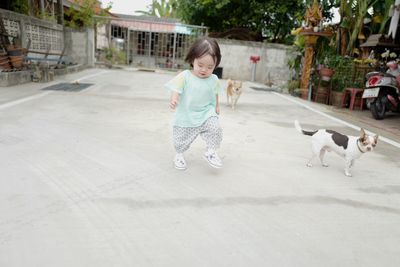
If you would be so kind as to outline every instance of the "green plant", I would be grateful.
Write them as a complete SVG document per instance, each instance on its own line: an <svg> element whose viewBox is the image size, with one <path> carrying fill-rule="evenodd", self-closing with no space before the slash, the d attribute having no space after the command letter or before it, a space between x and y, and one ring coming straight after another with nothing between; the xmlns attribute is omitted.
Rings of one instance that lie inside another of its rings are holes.
<svg viewBox="0 0 400 267"><path fill-rule="evenodd" d="M326 55L331 54L335 52L335 50L333 46L328 38L318 38L318 39L315 46L316 61L321 62L324 58Z"/></svg>
<svg viewBox="0 0 400 267"><path fill-rule="evenodd" d="M347 80L346 87L359 88L363 88L364 86L364 81L363 77L353 77L353 79L348 81Z"/></svg>
<svg viewBox="0 0 400 267"><path fill-rule="evenodd" d="M346 87L350 87L361 88L364 86L364 73L358 70L353 59L349 57L342 57L340 62L335 70L335 73L332 79L332 87L334 91L343 91Z"/></svg>
<svg viewBox="0 0 400 267"><path fill-rule="evenodd" d="M71 7L64 13L66 18L65 21L65 25L72 28L80 29L86 27L93 27L95 23L99 20L96 16L104 17L107 16L107 11L111 9L111 3L106 9L101 9L97 0L82 0L79 6L75 4L71 5Z"/></svg>
<svg viewBox="0 0 400 267"><path fill-rule="evenodd" d="M340 67L340 66L342 62L342 57L340 55L332 54L331 55L327 55L324 59L323 64L324 66L332 69L336 69L336 68Z"/></svg>
<svg viewBox="0 0 400 267"><path fill-rule="evenodd" d="M331 51L329 52L324 54L323 59L322 57L322 62L319 63L325 66L324 67L330 68L336 70L347 66L352 65L352 59L349 57L339 55L335 52Z"/></svg>
<svg viewBox="0 0 400 267"><path fill-rule="evenodd" d="M332 79L332 90L338 92L342 92L346 86L344 77L338 76L339 75L334 75L334 77Z"/></svg>
<svg viewBox="0 0 400 267"><path fill-rule="evenodd" d="M148 11L136 11L137 14L148 16L155 16L163 18L173 18L177 17L176 11L177 12L178 1L176 0L168 0L170 1L162 0L152 0L152 2L148 7Z"/></svg>
<svg viewBox="0 0 400 267"><path fill-rule="evenodd" d="M328 57L327 62L328 66L329 66L335 69L339 69L343 67L350 66L352 65L352 60L350 57L346 57L336 54L335 54L330 57Z"/></svg>
<svg viewBox="0 0 400 267"><path fill-rule="evenodd" d="M293 56L293 57L288 60L287 64L289 68L293 73L292 78L297 80L300 75L301 68L302 54L298 52Z"/></svg>
<svg viewBox="0 0 400 267"><path fill-rule="evenodd" d="M298 79L300 75L302 65L302 61L305 45L305 41L304 36L302 36L297 33L293 35L295 35L295 41L290 51L292 56L287 62L287 64L292 73L292 79Z"/></svg>
<svg viewBox="0 0 400 267"><path fill-rule="evenodd" d="M50 22L55 22L57 21L55 16L54 16L50 13L46 11L43 12L39 11L36 13L36 17L41 18L41 19L46 20Z"/></svg>
<svg viewBox="0 0 400 267"><path fill-rule="evenodd" d="M298 80L292 80L288 82L288 92L293 95L293 94L295 90L296 89L300 88L300 81Z"/></svg>
<svg viewBox="0 0 400 267"><path fill-rule="evenodd" d="M13 0L11 3L10 7L12 11L23 14L27 15L29 12L29 5L28 0Z"/></svg>
<svg viewBox="0 0 400 267"><path fill-rule="evenodd" d="M105 59L111 63L112 64L122 64L126 62L126 56L125 52L122 51L113 46L109 47L111 48L105 48L104 51L105 55Z"/></svg>

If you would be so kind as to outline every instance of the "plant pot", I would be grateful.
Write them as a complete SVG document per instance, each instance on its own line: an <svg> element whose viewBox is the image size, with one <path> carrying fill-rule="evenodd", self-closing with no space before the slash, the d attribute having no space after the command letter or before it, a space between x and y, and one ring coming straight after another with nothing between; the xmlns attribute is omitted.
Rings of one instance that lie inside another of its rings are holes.
<svg viewBox="0 0 400 267"><path fill-rule="evenodd" d="M23 49L21 48L12 48L14 49L9 49L7 52L9 56L21 56L23 53Z"/></svg>
<svg viewBox="0 0 400 267"><path fill-rule="evenodd" d="M317 102L318 103L324 103L326 104L329 97L328 95L329 93L329 89L326 87L321 86L316 88L315 87L315 91L313 91L313 98L312 96L313 101Z"/></svg>
<svg viewBox="0 0 400 267"><path fill-rule="evenodd" d="M334 71L335 70L331 69L325 67L322 67L319 72L322 80L326 81L330 81L330 80L334 73Z"/></svg>
<svg viewBox="0 0 400 267"><path fill-rule="evenodd" d="M9 62L9 58L7 57L0 57L0 64L4 63Z"/></svg>
<svg viewBox="0 0 400 267"><path fill-rule="evenodd" d="M330 103L332 106L341 107L342 103L343 92L336 91L332 91L331 94L330 99Z"/></svg>
<svg viewBox="0 0 400 267"><path fill-rule="evenodd" d="M23 60L23 56L21 55L19 56L9 56L10 61L11 65L15 68L21 68L22 66Z"/></svg>
<svg viewBox="0 0 400 267"><path fill-rule="evenodd" d="M0 69L8 70L13 68L12 67L8 61L5 63L1 63L0 65Z"/></svg>
<svg viewBox="0 0 400 267"><path fill-rule="evenodd" d="M8 55L6 52L4 53L0 53L0 58L5 57L9 56Z"/></svg>

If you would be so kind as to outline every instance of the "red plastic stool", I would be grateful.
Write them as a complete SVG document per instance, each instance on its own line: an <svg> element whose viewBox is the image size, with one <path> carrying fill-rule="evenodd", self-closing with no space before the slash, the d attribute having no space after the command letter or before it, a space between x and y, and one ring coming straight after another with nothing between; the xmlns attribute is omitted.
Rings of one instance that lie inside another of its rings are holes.
<svg viewBox="0 0 400 267"><path fill-rule="evenodd" d="M341 104L341 106L342 108L345 104L346 99L347 95L350 95L350 105L349 109L352 110L353 110L355 103L356 97L359 93L362 96L364 89L358 88L345 88L344 92L343 93ZM359 107L361 111L363 109L363 105L364 99L361 99Z"/></svg>

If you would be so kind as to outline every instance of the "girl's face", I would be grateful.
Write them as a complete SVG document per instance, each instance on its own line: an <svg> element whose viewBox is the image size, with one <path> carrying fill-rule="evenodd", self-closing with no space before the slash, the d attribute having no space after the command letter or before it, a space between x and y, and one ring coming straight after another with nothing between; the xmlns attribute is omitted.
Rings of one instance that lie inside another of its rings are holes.
<svg viewBox="0 0 400 267"><path fill-rule="evenodd" d="M198 77L201 78L205 78L209 77L212 73L215 67L215 63L213 57L207 54L199 58L196 58L193 63L193 74Z"/></svg>

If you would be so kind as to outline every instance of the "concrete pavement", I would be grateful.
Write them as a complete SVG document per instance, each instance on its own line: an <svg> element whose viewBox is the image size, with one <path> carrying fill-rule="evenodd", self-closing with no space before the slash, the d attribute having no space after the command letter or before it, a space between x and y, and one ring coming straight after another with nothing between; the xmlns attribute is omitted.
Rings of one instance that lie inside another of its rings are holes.
<svg viewBox="0 0 400 267"><path fill-rule="evenodd" d="M176 74L115 70L92 69L64 77L52 83L67 82L92 83L90 87L79 92L45 91L40 89L51 84L32 84L0 89L0 266L78 266L308 266L400 266L400 209L399 148L381 141L375 152L363 155L355 164L352 179L343 175L343 159L333 154L327 154L328 169L316 164L312 169L304 166L310 154L310 138L295 131L292 120L299 119L305 129L328 128L356 136L357 131L328 116L364 127L369 125L329 107L274 93L249 89L255 84L248 83L235 112L222 104L221 122L224 132L224 140L219 154L225 163L222 170L211 169L201 157L204 150L203 140L198 139L186 155L188 166L187 171L177 171L172 166L171 120L172 114L168 107L168 95L161 86ZM395 132L386 137L381 126L380 134L397 143L399 139Z"/></svg>

